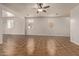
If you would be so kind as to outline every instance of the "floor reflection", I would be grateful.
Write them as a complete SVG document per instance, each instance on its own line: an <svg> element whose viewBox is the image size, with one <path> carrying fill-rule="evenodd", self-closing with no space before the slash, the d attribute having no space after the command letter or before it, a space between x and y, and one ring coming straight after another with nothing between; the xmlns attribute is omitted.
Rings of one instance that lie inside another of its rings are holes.
<svg viewBox="0 0 79 59"><path fill-rule="evenodd" d="M4 55L14 55L15 51L15 48L16 44L14 40L8 39L3 48L4 48L3 51L4 51Z"/></svg>
<svg viewBox="0 0 79 59"><path fill-rule="evenodd" d="M47 39L44 37L40 37L38 36L35 40L35 46L34 55L41 55L39 56L43 55L41 56L48 55L48 52L46 46L47 48Z"/></svg>
<svg viewBox="0 0 79 59"><path fill-rule="evenodd" d="M35 48L35 44L34 39L29 37L27 41L27 42L26 46L28 55L33 55L34 50Z"/></svg>
<svg viewBox="0 0 79 59"><path fill-rule="evenodd" d="M56 43L55 42L57 41L50 39L48 39L47 44L48 54L51 55L55 55L56 53Z"/></svg>
<svg viewBox="0 0 79 59"><path fill-rule="evenodd" d="M32 36L18 35L8 35L4 36L2 47L1 46L0 44L1 49L0 47L1 51L0 49L0 55L7 55L12 56L10 55L15 56L47 56L45 55L49 56L53 56L56 55L57 56L68 55L72 56L70 55L79 55L79 46L74 44L70 42L68 37L62 37L54 36L56 37L44 36Z"/></svg>

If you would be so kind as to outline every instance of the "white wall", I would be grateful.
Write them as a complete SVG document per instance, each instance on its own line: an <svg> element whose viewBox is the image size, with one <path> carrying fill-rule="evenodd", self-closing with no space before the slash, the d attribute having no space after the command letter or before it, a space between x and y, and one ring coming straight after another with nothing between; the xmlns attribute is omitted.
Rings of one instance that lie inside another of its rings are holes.
<svg viewBox="0 0 79 59"><path fill-rule="evenodd" d="M4 43L3 42L2 38L3 40L3 34L20 34L24 35L25 34L24 30L25 32L24 28L25 30L24 25L25 27L24 22L25 19L22 18L21 15L20 15L16 12L0 4L0 44ZM11 17L5 17L3 18L2 14L2 10L5 10L15 15L16 19L15 19ZM7 20L9 20L9 19L13 20L12 19L14 20L14 28L8 29L7 26Z"/></svg>
<svg viewBox="0 0 79 59"><path fill-rule="evenodd" d="M24 18L22 15L11 9L1 4L0 3L0 8L2 8L4 10L9 12L13 14L17 17L22 18Z"/></svg>
<svg viewBox="0 0 79 59"><path fill-rule="evenodd" d="M34 23L32 23L32 27L29 31L29 29L27 29L27 35L41 35L54 36L69 36L70 34L70 21L68 17L62 17L58 18L60 17L56 18L49 18L51 17L47 18L48 17L44 18L27 18L27 21L29 20L30 19L34 20ZM50 22L54 23L51 25L53 25L52 28L50 28L49 23ZM27 22L27 26L28 26L28 22Z"/></svg>
<svg viewBox="0 0 79 59"><path fill-rule="evenodd" d="M36 18L31 18L34 19L34 24L33 22L32 27L31 31L30 32L27 28L27 35L42 35L55 36L69 36L70 34L70 28L69 19L65 17L57 18L49 18L45 17L47 18L38 18L40 19ZM17 18L3 18L3 22L4 24L2 26L4 30L3 29L3 34L14 34L25 35L25 19ZM10 20L8 19L14 20L14 27L9 29L7 26L9 26L7 24L7 20ZM3 9L7 10L6 9L9 11L14 13L15 14L17 13L11 10L6 7L3 6ZM51 29L49 26L48 21L52 21L53 22L53 26ZM27 23L26 23L27 25L29 24ZM1 4L1 6L2 6L2 5ZM2 31L1 30L1 32L2 32Z"/></svg>
<svg viewBox="0 0 79 59"><path fill-rule="evenodd" d="M3 34L13 34L20 35L24 35L25 33L25 19L15 18L8 18L4 19L5 23L4 21L5 27L5 33ZM12 28L8 28L8 22L7 21L9 20L13 20L13 25L12 23L13 27Z"/></svg>
<svg viewBox="0 0 79 59"><path fill-rule="evenodd" d="M3 28L3 24L2 26L3 22L2 24L2 18L0 18L0 39L0 44L2 44L2 40ZM1 13L2 9L0 6L0 17L2 16L2 11Z"/></svg>
<svg viewBox="0 0 79 59"><path fill-rule="evenodd" d="M0 34L2 34L2 21L1 14L2 16L1 8L0 6Z"/></svg>
<svg viewBox="0 0 79 59"><path fill-rule="evenodd" d="M71 35L71 41L79 45L79 6L75 7L71 12L71 25L70 23L71 29L70 27L71 33L70 32Z"/></svg>
<svg viewBox="0 0 79 59"><path fill-rule="evenodd" d="M45 17L47 18L37 18L39 17L35 18L30 18L32 17L28 18L26 20L27 20L26 23L26 29L27 35L40 35L53 36L69 36L70 34L70 27L69 18L67 17L53 18L48 17L50 18ZM21 19L17 18L8 18L6 19L4 18L5 29L4 34L12 34L21 35L25 35L25 23L25 19ZM14 27L12 28L8 28L7 21L8 20L10 20L8 19L14 20ZM35 20L34 21L34 23L32 23L32 28L30 30L27 28L29 23L28 22L29 19ZM50 28L49 23L50 22L54 23L52 24L53 26L54 27Z"/></svg>
<svg viewBox="0 0 79 59"><path fill-rule="evenodd" d="M3 21L1 17L0 20L0 34L3 34Z"/></svg>
<svg viewBox="0 0 79 59"><path fill-rule="evenodd" d="M24 31L25 27L25 23L24 20L26 20L20 17L22 16L18 15L18 13L12 10L1 4L0 5L0 33L5 34L23 34L24 36L25 32L24 33L25 29ZM13 14L14 14L15 17L12 17L2 16L2 10L8 11L9 12ZM14 27L12 28L8 28L7 21L8 20L14 20ZM3 22L3 23L2 24L2 22Z"/></svg>

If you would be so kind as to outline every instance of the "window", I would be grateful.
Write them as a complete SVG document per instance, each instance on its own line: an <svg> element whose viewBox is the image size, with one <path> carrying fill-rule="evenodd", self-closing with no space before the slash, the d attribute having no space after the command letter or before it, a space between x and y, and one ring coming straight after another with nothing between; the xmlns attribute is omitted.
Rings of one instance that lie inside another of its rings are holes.
<svg viewBox="0 0 79 59"><path fill-rule="evenodd" d="M7 28L9 29L14 27L14 20L7 20Z"/></svg>

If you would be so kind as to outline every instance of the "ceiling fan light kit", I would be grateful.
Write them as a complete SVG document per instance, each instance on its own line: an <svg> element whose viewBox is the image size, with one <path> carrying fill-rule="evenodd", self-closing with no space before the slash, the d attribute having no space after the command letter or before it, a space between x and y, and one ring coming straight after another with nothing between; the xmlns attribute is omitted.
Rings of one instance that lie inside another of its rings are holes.
<svg viewBox="0 0 79 59"><path fill-rule="evenodd" d="M42 9L38 9L39 12L42 12L44 10Z"/></svg>

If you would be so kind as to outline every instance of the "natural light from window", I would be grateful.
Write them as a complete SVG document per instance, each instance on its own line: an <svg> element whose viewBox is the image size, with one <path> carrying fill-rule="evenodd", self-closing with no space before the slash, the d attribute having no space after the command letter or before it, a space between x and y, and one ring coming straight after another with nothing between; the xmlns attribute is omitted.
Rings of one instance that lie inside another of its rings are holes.
<svg viewBox="0 0 79 59"><path fill-rule="evenodd" d="M7 20L7 28L10 29L14 27L14 20Z"/></svg>
<svg viewBox="0 0 79 59"><path fill-rule="evenodd" d="M2 10L2 16L5 17L14 17L14 14L8 11L4 10Z"/></svg>

